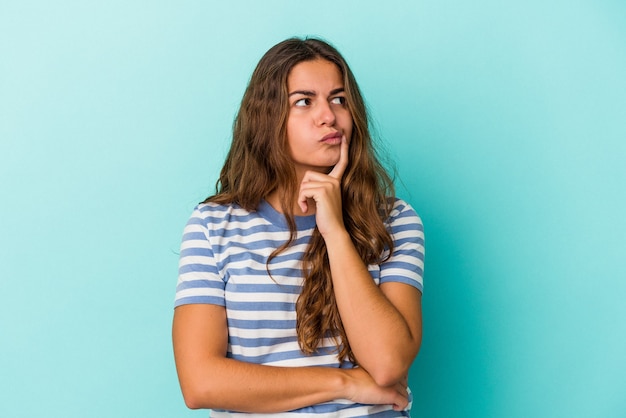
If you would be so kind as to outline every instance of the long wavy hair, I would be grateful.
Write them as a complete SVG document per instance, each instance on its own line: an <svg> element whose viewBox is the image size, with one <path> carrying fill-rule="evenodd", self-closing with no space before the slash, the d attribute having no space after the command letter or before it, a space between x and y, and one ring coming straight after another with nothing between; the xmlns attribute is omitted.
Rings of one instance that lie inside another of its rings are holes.
<svg viewBox="0 0 626 418"><path fill-rule="evenodd" d="M235 203L250 211L255 211L261 200L274 191L279 193L281 208L291 232L290 239L274 251L267 261L269 274L269 262L277 255L291 245L297 234L293 207L299 188L294 164L291 158L286 131L289 108L287 80L291 70L298 63L320 59L335 63L342 74L348 108L353 118L353 129L349 149L349 162L342 179L343 221L360 257L366 265L380 263L384 254L390 255L394 245L383 221L388 217L394 191L392 180L380 162L370 136L366 106L353 74L345 60L333 46L319 39L290 38L272 47L260 60L251 77L234 122L232 144L216 185L216 193L204 201L225 204ZM337 347L339 360L356 362L338 311L334 293L326 245L316 227L303 256L303 287L296 304L296 330L301 350L307 354L315 353L325 337L332 337Z"/></svg>

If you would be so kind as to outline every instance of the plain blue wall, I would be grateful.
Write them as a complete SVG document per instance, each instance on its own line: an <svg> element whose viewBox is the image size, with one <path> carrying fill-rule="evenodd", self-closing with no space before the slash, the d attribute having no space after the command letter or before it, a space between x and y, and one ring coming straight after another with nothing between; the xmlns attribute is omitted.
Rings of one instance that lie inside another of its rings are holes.
<svg viewBox="0 0 626 418"><path fill-rule="evenodd" d="M186 411L177 384L170 345L170 328L180 234L193 205L211 192L227 148L233 116L254 65L270 46L291 35L320 35L332 41L349 59L371 108L376 127L397 167L399 194L411 202L424 219L427 237L423 347L411 374L416 417L626 417L626 292L624 192L626 177L626 7L622 1L376 1L318 1L46 2L0 1L0 296L0 417L201 417L206 411Z"/></svg>

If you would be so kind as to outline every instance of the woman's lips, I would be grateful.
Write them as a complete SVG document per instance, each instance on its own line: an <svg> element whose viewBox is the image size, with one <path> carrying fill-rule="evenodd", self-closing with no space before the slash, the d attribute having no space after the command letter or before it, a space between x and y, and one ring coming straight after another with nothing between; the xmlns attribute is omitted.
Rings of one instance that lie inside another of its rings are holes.
<svg viewBox="0 0 626 418"><path fill-rule="evenodd" d="M339 144L340 144L342 139L342 135L341 133L337 131L338 132L333 132L323 137L320 141L325 143L334 145Z"/></svg>

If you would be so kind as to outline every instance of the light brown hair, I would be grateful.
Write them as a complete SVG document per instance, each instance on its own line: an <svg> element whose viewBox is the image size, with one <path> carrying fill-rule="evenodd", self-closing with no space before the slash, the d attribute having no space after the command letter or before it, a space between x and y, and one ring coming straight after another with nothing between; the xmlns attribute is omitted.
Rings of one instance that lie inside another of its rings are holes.
<svg viewBox="0 0 626 418"><path fill-rule="evenodd" d="M274 46L262 57L254 71L243 97L240 108L233 125L233 140L216 186L216 194L204 201L224 204L235 203L250 211L256 210L261 200L277 189L280 193L281 209L291 230L291 238L272 253L268 262L291 244L296 235L296 228L293 207L299 188L294 165L291 159L286 131L289 108L287 82L291 69L300 62L323 59L336 64L342 75L348 108L354 121L349 150L349 162L342 179L343 223L365 265L380 263L382 253L393 250L393 242L384 224L390 210L390 198L394 195L393 182L377 157L370 134L366 106L353 74L345 60L333 46L319 39L306 39L290 38ZM303 257L304 283L296 305L298 341L303 353L313 354L324 337L333 336L338 347L340 360L348 359L355 362L336 304L325 242L316 227Z"/></svg>

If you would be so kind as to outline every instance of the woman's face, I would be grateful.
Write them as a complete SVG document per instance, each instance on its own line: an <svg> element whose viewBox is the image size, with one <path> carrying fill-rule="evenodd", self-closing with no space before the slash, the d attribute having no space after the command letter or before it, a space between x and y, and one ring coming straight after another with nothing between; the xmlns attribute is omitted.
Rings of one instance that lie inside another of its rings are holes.
<svg viewBox="0 0 626 418"><path fill-rule="evenodd" d="M340 70L334 63L321 59L302 62L293 67L288 77L289 109L287 124L287 136L290 153L296 167L297 173L300 179L308 169L326 173L339 161L341 139L344 135L349 142L351 137L353 121L347 103L342 76Z"/></svg>

